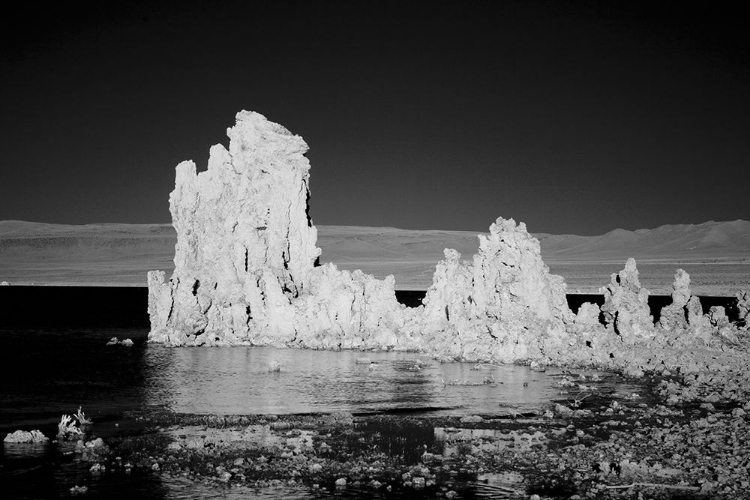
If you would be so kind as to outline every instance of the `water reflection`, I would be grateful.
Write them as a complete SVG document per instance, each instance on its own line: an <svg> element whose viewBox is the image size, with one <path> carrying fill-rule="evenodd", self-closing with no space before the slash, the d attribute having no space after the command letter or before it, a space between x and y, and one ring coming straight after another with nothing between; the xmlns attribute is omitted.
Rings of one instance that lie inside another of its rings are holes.
<svg viewBox="0 0 750 500"><path fill-rule="evenodd" d="M549 401L556 393L552 377L517 366L501 366L483 365L478 370L473 364L459 363L442 364L412 353L366 353L349 351L335 352L253 347L209 348L167 348L149 344L145 357L148 406L165 407L178 413L255 414L278 414L345 411L356 412L430 410L446 413L498 413L501 406L514 406L529 409ZM481 384L490 379L495 381L491 384Z"/></svg>

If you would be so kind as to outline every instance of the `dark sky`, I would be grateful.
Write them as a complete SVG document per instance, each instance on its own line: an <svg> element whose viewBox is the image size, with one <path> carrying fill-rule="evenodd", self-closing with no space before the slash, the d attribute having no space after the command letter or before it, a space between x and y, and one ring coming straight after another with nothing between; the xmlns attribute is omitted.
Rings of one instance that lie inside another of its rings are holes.
<svg viewBox="0 0 750 500"><path fill-rule="evenodd" d="M615 228L635 229L714 220L750 219L750 46L745 15L727 3L635 1L349 2L276 0L267 2L62 2L5 12L1 22L0 66L2 178L0 182L0 218L60 223L127 222L169 222L168 196L174 185L174 166L191 158L204 170L210 145L227 142L225 132L241 109L255 110L303 137L311 147L311 214L315 223L483 231L499 216L524 221L532 232L600 234Z"/></svg>

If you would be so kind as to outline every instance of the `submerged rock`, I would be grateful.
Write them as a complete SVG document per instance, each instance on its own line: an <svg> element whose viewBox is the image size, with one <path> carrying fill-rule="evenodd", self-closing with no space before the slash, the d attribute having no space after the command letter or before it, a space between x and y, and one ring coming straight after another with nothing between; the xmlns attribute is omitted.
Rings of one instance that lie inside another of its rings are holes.
<svg viewBox="0 0 750 500"><path fill-rule="evenodd" d="M135 343L130 339L124 339L121 341L116 337L112 337L107 343L106 345L110 346L111 345L119 345L128 347L132 347Z"/></svg>

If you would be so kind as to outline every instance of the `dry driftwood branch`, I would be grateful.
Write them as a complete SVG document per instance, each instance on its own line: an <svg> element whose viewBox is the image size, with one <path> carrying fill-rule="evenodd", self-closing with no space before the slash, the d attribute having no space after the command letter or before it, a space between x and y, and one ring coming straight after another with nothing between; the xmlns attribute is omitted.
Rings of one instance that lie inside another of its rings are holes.
<svg viewBox="0 0 750 500"><path fill-rule="evenodd" d="M605 485L604 487L607 489L626 489L631 488L636 486L649 487L661 488L674 489L694 491L700 491L700 487L689 486L679 485L670 485L666 484L652 483L635 482L628 485Z"/></svg>

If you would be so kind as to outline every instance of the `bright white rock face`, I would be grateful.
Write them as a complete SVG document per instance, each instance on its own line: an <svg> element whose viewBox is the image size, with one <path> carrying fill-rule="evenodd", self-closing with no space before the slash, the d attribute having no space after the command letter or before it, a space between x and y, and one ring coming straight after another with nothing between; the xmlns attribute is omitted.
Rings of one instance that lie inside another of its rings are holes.
<svg viewBox="0 0 750 500"><path fill-rule="evenodd" d="M613 273L611 277L611 283L600 290L604 296L605 301L601 309L606 325L621 337L623 342L633 344L645 339L653 337L654 333L654 323L648 303L649 291L641 287L635 259L631 258L626 261L624 269L618 273Z"/></svg>
<svg viewBox="0 0 750 500"><path fill-rule="evenodd" d="M243 111L236 115L236 125L228 130L229 150L219 145L212 147L207 171L198 173L193 162L183 162L176 167L176 186L170 197L170 208L177 235L174 273L168 282L163 271L151 271L148 276L151 329L148 340L173 345L262 345L324 349L382 349L417 350L448 359L513 361L548 357L567 336L565 323L574 320L565 302L565 285L560 277L551 275L541 259L539 242L527 233L525 225L500 218L490 227L490 237L480 236L480 248L472 263L462 263L456 250L445 250L446 260L438 264L424 307L410 309L396 301L393 276L380 280L359 271L340 271L332 264L317 266L316 230L308 216L309 164L304 155L308 148L303 140L259 114Z"/></svg>
<svg viewBox="0 0 750 500"><path fill-rule="evenodd" d="M655 326L648 305L649 292L640 286L635 260L629 258L623 270L611 276L611 283L600 290L605 300L601 308L592 303L583 304L575 316L568 307L564 279L551 274L541 258L539 241L528 233L524 224L499 217L490 227L489 235L479 235L479 252L469 261L462 261L458 250L445 249L445 260L438 263L423 306L411 309L397 303L393 275L381 281L360 271L338 270L334 264L318 265L317 231L308 215L310 165L304 155L308 148L302 139L257 113L242 111L236 115L236 125L228 130L229 150L219 145L212 147L207 171L198 173L193 162L183 162L176 167L176 186L170 197L170 208L177 235L174 273L168 281L163 271L148 273L150 326L149 341L175 345L259 345L318 349L415 350L446 360L509 362L526 361L537 367L563 362L625 366L631 374L641 373L649 361L632 353L668 346L681 348L714 343L713 331L735 334L723 309L714 308L704 316L698 297L691 296L689 275L678 269L674 282L671 305L662 310L660 324ZM750 295L744 292L736 296L741 326L750 315Z"/></svg>
<svg viewBox="0 0 750 500"><path fill-rule="evenodd" d="M3 441L6 443L44 443L50 440L39 430L26 431L18 430L6 435Z"/></svg>
<svg viewBox="0 0 750 500"><path fill-rule="evenodd" d="M640 287L635 261L631 260L603 291L606 299L601 311L608 326L598 324L599 307L588 303L574 316L567 306L565 282L542 262L539 241L528 233L524 224L499 217L490 227L489 235L479 235L479 252L469 261L462 261L458 251L446 249L421 308L407 308L396 301L393 276L380 280L359 271L341 271L332 264L318 266L317 232L308 215L310 165L304 155L308 148L302 139L257 113L243 111L236 115L236 125L228 130L229 150L219 145L212 147L207 171L198 173L193 162L183 162L176 168L176 186L170 197L170 207L177 236L174 273L168 281L162 271L149 272L150 341L174 345L261 345L323 349L380 349L417 350L439 358L502 362L531 361L544 364L567 358L582 360L608 359L611 342L631 344L653 338L655 328L647 306L648 292ZM687 274L678 274L675 283L675 309L685 312L688 323L701 320L698 302L690 298Z"/></svg>
<svg viewBox="0 0 750 500"><path fill-rule="evenodd" d="M659 326L665 330L684 329L687 325L686 307L691 297L690 287L690 277L688 273L679 268L676 272L671 296L673 300L671 304L662 308L660 314Z"/></svg>
<svg viewBox="0 0 750 500"><path fill-rule="evenodd" d="M572 323L574 318L567 305L565 283L559 276L551 275L541 258L539 241L528 233L524 223L517 224L511 219L498 218L490 227L489 237L479 234L479 251L470 262L460 262L460 254L454 250L445 250L446 259L438 264L431 286L424 300L425 312L422 321L424 332L438 332L433 342L447 342L443 349L453 357L470 360L492 360L506 362L524 359L539 359L557 355L561 346L568 343L567 323Z"/></svg>
<svg viewBox="0 0 750 500"><path fill-rule="evenodd" d="M177 236L174 273L169 283L165 283L163 274L149 273L149 305L152 327L150 339L175 345L232 344L252 341L254 330L266 331L282 340L294 337L294 316L291 301L302 294L320 251L316 246L316 230L307 214L309 191L309 163L304 154L309 148L302 139L257 113L244 111L237 114L235 127L228 129L229 150L218 144L211 148L208 169L197 174L193 161L183 162L176 167L176 186L170 197L170 209Z"/></svg>

